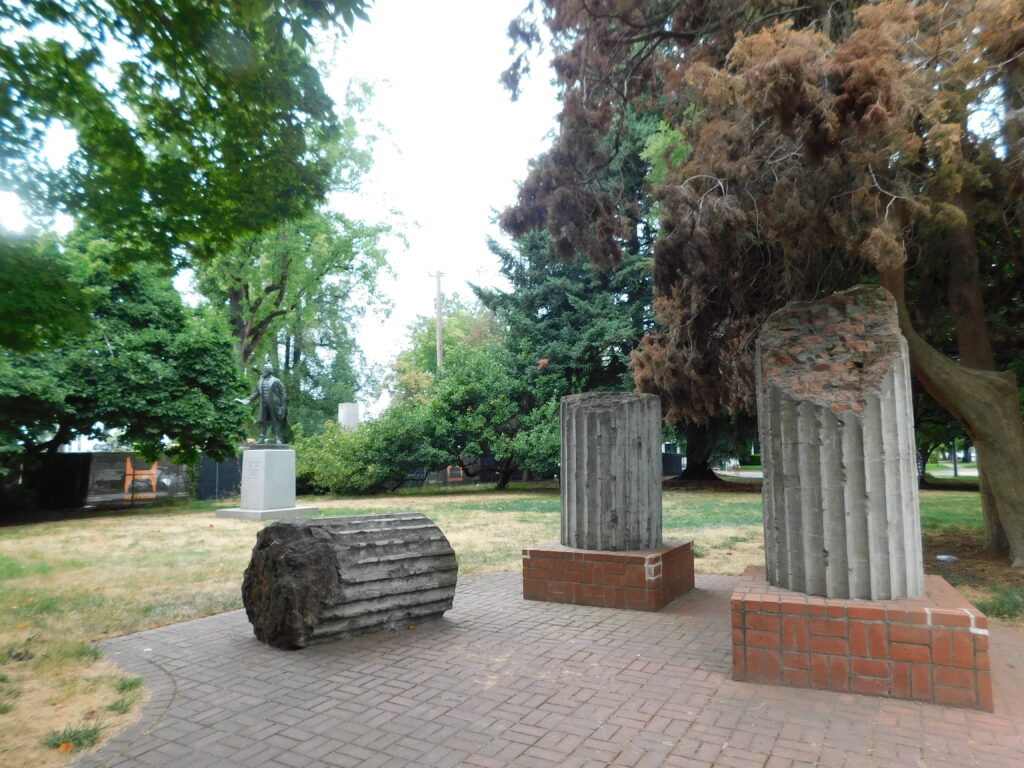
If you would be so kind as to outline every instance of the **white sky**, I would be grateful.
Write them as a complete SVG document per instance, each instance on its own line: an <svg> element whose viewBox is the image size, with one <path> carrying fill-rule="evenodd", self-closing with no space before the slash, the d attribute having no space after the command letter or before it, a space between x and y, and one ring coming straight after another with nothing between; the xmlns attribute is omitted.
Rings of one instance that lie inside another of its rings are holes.
<svg viewBox="0 0 1024 768"><path fill-rule="evenodd" d="M389 134L378 137L374 168L359 200L336 201L339 210L371 222L385 219L390 208L400 211L409 245L391 243L389 260L397 276L384 282L384 291L395 303L390 319L367 318L358 339L369 361L383 364L392 359L404 341L407 327L418 315L432 315L436 284L430 275L441 270L443 293L472 297L467 281L483 285L501 285L498 261L486 247L486 236L501 237L492 215L514 201L517 185L526 175L528 160L547 149L559 107L549 68L536 65L517 103L497 80L511 60L506 32L509 21L521 11L526 0L449 0L442 4L410 0L380 0L370 11L370 23L359 23L340 48L327 87L340 104L349 78L371 81L376 91L367 118L387 127Z"/></svg>

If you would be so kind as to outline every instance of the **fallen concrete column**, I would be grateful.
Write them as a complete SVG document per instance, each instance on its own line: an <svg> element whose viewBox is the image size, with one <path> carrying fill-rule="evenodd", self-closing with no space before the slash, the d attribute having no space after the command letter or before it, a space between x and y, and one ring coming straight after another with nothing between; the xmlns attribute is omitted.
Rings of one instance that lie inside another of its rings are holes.
<svg viewBox="0 0 1024 768"><path fill-rule="evenodd" d="M924 588L909 363L906 345L898 326L893 296L879 286L861 286L816 302L794 302L769 317L757 341L757 398L764 478L763 489L767 575L769 584L809 594L836 598L895 599L920 596Z"/></svg>
<svg viewBox="0 0 1024 768"><path fill-rule="evenodd" d="M261 530L243 581L243 603L257 639L278 648L299 648L318 642L354 636L440 616L451 607L456 587L458 567L453 549L442 531L422 514L408 513L280 521Z"/></svg>
<svg viewBox="0 0 1024 768"><path fill-rule="evenodd" d="M661 409L659 399L653 395L617 392L592 392L563 397L561 401L561 491L562 513L561 544L580 549L612 551L656 549L662 546L661 461Z"/></svg>

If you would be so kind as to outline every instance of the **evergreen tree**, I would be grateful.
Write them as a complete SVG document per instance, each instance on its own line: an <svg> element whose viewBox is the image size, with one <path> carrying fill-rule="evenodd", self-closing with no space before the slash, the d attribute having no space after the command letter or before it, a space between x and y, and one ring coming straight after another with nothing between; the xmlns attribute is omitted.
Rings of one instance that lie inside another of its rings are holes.
<svg viewBox="0 0 1024 768"><path fill-rule="evenodd" d="M645 342L637 379L662 393L670 411L707 418L712 407L749 408L752 402L751 343L764 316L790 299L815 297L864 279L878 280L895 295L915 374L932 396L962 423L978 451L983 500L992 546L1006 535L1013 564L1024 567L1024 432L1017 383L993 341L993 330L1012 336L1020 329L1021 223L1024 218L1024 67L1024 6L1009 0L983 0L748 4L735 0L689 3L547 0L542 17L555 36L556 68L563 90L561 132L544 162L533 168L504 224L513 234L543 227L601 264L621 258L624 221L599 170L606 166L629 110L656 105L667 125L694 152L678 154L666 140L665 174L651 183L661 216L654 271L657 313L667 330ZM956 349L948 350L919 325L941 313L954 334ZM535 27L524 21L512 29L528 45L539 40Z"/></svg>

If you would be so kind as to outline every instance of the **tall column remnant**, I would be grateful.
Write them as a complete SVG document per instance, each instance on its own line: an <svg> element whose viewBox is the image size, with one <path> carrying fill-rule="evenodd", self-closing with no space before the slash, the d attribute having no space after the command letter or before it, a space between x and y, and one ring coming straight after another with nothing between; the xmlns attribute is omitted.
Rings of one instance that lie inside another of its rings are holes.
<svg viewBox="0 0 1024 768"><path fill-rule="evenodd" d="M894 298L879 286L860 286L820 301L789 304L768 319L758 339L756 357L758 414L764 472L763 494L767 579L771 585L823 597L886 600L921 596L924 588L908 352L899 330Z"/></svg>
<svg viewBox="0 0 1024 768"><path fill-rule="evenodd" d="M591 392L563 397L561 401L561 495L562 517L561 544L578 549L612 551L657 549L662 545L661 463L661 408L659 399L653 395L619 392Z"/></svg>

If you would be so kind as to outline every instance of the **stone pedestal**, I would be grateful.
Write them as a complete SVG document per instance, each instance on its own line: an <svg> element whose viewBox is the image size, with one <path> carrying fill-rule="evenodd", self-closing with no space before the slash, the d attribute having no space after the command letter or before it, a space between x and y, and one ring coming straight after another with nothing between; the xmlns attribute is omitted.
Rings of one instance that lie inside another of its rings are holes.
<svg viewBox="0 0 1024 768"><path fill-rule="evenodd" d="M924 585L909 365L906 343L899 330L894 298L880 286L861 286L816 302L794 302L769 317L758 338L756 359L758 414L764 472L763 492L767 575L768 583L812 595L883 600L921 596Z"/></svg>
<svg viewBox="0 0 1024 768"><path fill-rule="evenodd" d="M749 566L735 590L731 602L733 645L732 679L905 699L993 711L993 701L988 650L988 619L939 576L926 576L923 597L896 600L872 601L816 597L766 584L763 567Z"/></svg>
<svg viewBox="0 0 1024 768"><path fill-rule="evenodd" d="M310 516L319 510L314 507L295 507L295 452L285 445L255 445L243 451L240 507L217 510L217 517L250 520L266 520Z"/></svg>
<svg viewBox="0 0 1024 768"><path fill-rule="evenodd" d="M338 404L338 423L344 430L354 430L358 427L360 422L359 415L359 408L358 403L348 402Z"/></svg>

